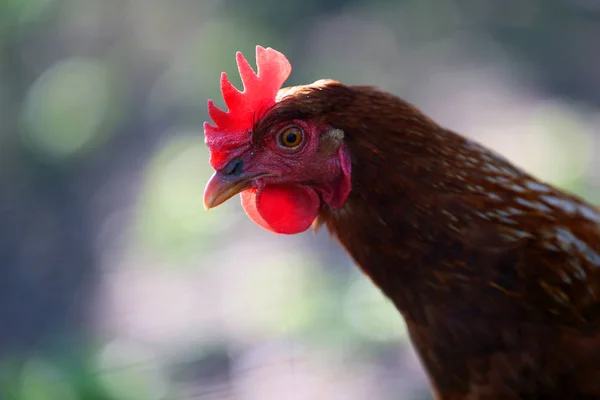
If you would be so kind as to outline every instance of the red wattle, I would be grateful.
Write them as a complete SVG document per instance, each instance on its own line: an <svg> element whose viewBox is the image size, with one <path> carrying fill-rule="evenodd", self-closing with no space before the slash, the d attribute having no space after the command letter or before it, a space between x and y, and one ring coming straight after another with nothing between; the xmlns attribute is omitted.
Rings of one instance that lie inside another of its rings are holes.
<svg viewBox="0 0 600 400"><path fill-rule="evenodd" d="M281 234L296 234L307 230L317 216L320 208L320 198L314 189L305 186L295 185L269 185L261 189L252 189L241 192L241 198L242 206L250 219L258 225L270 231Z"/></svg>

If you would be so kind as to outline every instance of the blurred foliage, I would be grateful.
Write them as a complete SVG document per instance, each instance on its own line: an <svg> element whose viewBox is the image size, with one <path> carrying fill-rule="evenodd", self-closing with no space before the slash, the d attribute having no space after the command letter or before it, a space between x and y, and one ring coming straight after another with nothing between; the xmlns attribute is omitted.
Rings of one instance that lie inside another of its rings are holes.
<svg viewBox="0 0 600 400"><path fill-rule="evenodd" d="M211 242L219 231L232 225L215 213L200 214L198 210L200 206L204 188L203 183L207 181L210 175L206 163L208 153L200 136L196 135L171 139L154 157L147 167L145 182L137 215L137 228L134 232L141 241L140 246L151 248L159 253L188 253L201 254L211 248Z"/></svg>
<svg viewBox="0 0 600 400"><path fill-rule="evenodd" d="M281 399L293 392L297 398L358 399L430 399L426 380L407 342L406 328L393 307L325 234L279 237L262 231L248 221L235 200L206 214L202 209L203 186L211 173L201 131L208 97L221 106L218 77L222 70L240 87L233 54L240 49L252 62L255 44L277 48L287 55L295 68L288 84L299 84L325 77L380 86L413 102L441 123L493 147L534 174L600 203L600 58L595 39L600 36L600 6L594 1L540 0L517 1L425 0L244 1L240 0L0 0L0 263L0 313L6 317L0 329L0 400L66 399L129 400L192 398Z"/></svg>
<svg viewBox="0 0 600 400"><path fill-rule="evenodd" d="M62 62L50 68L34 82L23 105L23 126L21 130L24 145L44 157L61 159L88 149L98 147L106 140L106 136L113 131L112 122L115 118L114 114L122 110L118 103L121 98L116 91L117 87L107 68L98 61L83 59L70 59Z"/></svg>

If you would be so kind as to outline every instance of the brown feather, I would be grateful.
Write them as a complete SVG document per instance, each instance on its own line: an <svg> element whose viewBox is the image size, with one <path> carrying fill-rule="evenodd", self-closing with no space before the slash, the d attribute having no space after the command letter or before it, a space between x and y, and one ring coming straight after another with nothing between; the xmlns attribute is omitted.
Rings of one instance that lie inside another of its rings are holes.
<svg viewBox="0 0 600 400"><path fill-rule="evenodd" d="M352 161L352 192L342 210L323 208L315 225L325 225L369 277L389 297L404 316L409 332L439 399L600 399L600 246L600 212L582 200L534 179L499 155L440 126L411 105L394 96L369 87L347 86L331 80L280 91L281 101L254 126L253 140L260 141L261 133L281 123L295 119L313 120L341 130Z"/></svg>

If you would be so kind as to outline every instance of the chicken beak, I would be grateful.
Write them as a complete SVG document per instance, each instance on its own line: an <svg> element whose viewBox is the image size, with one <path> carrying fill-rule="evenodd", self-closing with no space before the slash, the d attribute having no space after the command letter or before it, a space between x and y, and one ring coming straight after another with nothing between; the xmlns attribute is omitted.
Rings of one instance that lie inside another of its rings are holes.
<svg viewBox="0 0 600 400"><path fill-rule="evenodd" d="M218 171L212 175L207 184L204 193L204 208L207 210L216 207L242 191L251 188L253 185L253 180L260 175L258 174L241 174L234 177L230 175L225 175Z"/></svg>

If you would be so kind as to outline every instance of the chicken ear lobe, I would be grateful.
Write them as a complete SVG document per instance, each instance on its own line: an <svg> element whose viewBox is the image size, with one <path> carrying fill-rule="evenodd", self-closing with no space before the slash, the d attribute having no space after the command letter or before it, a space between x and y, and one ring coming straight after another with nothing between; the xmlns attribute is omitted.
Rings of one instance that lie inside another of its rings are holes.
<svg viewBox="0 0 600 400"><path fill-rule="evenodd" d="M323 199L328 206L333 209L339 209L343 207L351 192L351 160L349 155L343 142L339 144L335 155L339 170L339 175L325 191L324 189L321 193Z"/></svg>

